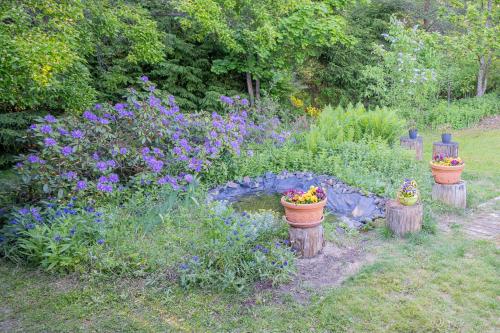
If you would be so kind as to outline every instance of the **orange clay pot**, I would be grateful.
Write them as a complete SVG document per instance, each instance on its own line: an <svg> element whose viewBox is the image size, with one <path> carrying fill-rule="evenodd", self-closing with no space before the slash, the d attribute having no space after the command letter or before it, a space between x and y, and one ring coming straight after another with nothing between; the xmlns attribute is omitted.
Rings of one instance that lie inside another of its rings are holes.
<svg viewBox="0 0 500 333"><path fill-rule="evenodd" d="M436 165L431 162L431 171L436 183L441 184L456 184L460 182L460 177L465 165L465 164L460 165L456 166L446 166Z"/></svg>
<svg viewBox="0 0 500 333"><path fill-rule="evenodd" d="M284 207L285 211L286 220L291 226L299 228L307 228L316 226L322 223L323 219L323 211L325 206L327 202L327 198L317 203L309 204L296 204L287 202L281 197L281 203Z"/></svg>

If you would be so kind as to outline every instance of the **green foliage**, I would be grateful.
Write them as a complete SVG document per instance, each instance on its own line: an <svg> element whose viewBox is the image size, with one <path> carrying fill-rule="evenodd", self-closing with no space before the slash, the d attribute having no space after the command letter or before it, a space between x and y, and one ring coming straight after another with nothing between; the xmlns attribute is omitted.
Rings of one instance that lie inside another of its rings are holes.
<svg viewBox="0 0 500 333"><path fill-rule="evenodd" d="M280 241L286 237L286 226L282 222L280 218L272 213L238 214L220 204L210 212L212 216L204 220L202 241L195 244L190 255L179 267L181 285L185 287L197 286L206 289L212 289L230 291L242 291L250 286L252 282L263 280L269 280L275 283L288 281L294 269L294 257L288 246L289 241Z"/></svg>
<svg viewBox="0 0 500 333"><path fill-rule="evenodd" d="M387 143L392 144L396 139L402 128L402 121L397 117L395 113L385 108L377 108L371 111L367 110L361 103L355 106L349 104L345 109L340 106L334 109L330 106L326 107L320 115L316 123L312 125L310 131L304 136L308 151L316 152L321 148L334 147L341 143L349 141L357 142L363 139L378 138Z"/></svg>
<svg viewBox="0 0 500 333"><path fill-rule="evenodd" d="M416 120L419 128L424 128L429 127L435 129L441 125L448 124L454 129L460 129L470 127L480 122L484 117L500 114L500 100L498 94L492 93L484 96L458 100L449 104L447 101L441 101L434 106L415 115L415 111L410 109L398 109L398 113L403 117Z"/></svg>
<svg viewBox="0 0 500 333"><path fill-rule="evenodd" d="M7 167L14 161L17 154L21 153L24 147L23 145L24 141L23 137L26 135L26 130L36 117L40 116L41 113L24 111L8 113L0 113L0 150L2 153L0 156L0 169Z"/></svg>

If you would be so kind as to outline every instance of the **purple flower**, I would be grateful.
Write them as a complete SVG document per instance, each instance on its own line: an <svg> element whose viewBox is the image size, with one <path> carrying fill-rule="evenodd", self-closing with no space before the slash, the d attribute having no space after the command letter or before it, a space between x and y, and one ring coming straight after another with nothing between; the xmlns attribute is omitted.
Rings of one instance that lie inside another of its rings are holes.
<svg viewBox="0 0 500 333"><path fill-rule="evenodd" d="M18 213L22 215L27 215L30 211L26 208L22 208L18 210Z"/></svg>
<svg viewBox="0 0 500 333"><path fill-rule="evenodd" d="M107 163L103 161L100 161L96 163L96 165L97 169L101 172L104 172L107 168Z"/></svg>
<svg viewBox="0 0 500 333"><path fill-rule="evenodd" d="M21 162L17 162L15 165L15 168L19 169L23 167L25 165Z"/></svg>
<svg viewBox="0 0 500 333"><path fill-rule="evenodd" d="M29 155L27 158L27 160L28 162L33 164L38 163L41 161L39 157L35 155Z"/></svg>
<svg viewBox="0 0 500 333"><path fill-rule="evenodd" d="M148 82L149 80L150 79L146 76L142 76L141 75L140 80L144 82Z"/></svg>
<svg viewBox="0 0 500 333"><path fill-rule="evenodd" d="M94 107L95 109L96 110L101 110L103 108L101 104L97 103L97 105L96 103Z"/></svg>
<svg viewBox="0 0 500 333"><path fill-rule="evenodd" d="M73 130L71 133L72 137L76 139L80 139L83 138L84 135L82 131L80 130Z"/></svg>
<svg viewBox="0 0 500 333"><path fill-rule="evenodd" d="M57 143L57 141L55 139L48 137L44 139L44 144L46 147L50 147L56 145Z"/></svg>
<svg viewBox="0 0 500 333"><path fill-rule="evenodd" d="M72 154L73 152L73 148L70 146L65 146L61 149L61 153L65 156L68 156Z"/></svg>
<svg viewBox="0 0 500 333"><path fill-rule="evenodd" d="M104 118L99 118L98 121L100 123L106 125L110 123L110 121L108 119Z"/></svg>
<svg viewBox="0 0 500 333"><path fill-rule="evenodd" d="M104 239L98 239L97 242L97 244L101 245L104 244L105 240L104 242Z"/></svg>
<svg viewBox="0 0 500 333"><path fill-rule="evenodd" d="M253 157L254 155L254 154L253 150L249 150L248 149L247 154L249 157Z"/></svg>
<svg viewBox="0 0 500 333"><path fill-rule="evenodd" d="M69 171L62 176L69 180L76 179L77 177L77 173L73 171Z"/></svg>
<svg viewBox="0 0 500 333"><path fill-rule="evenodd" d="M76 187L76 188L78 191L85 190L87 186L87 183L83 180L81 180L77 182Z"/></svg>
<svg viewBox="0 0 500 333"><path fill-rule="evenodd" d="M241 101L241 104L245 106L249 104L249 101L245 98L244 97Z"/></svg>
<svg viewBox="0 0 500 333"><path fill-rule="evenodd" d="M192 183L193 179L193 176L191 174L187 174L184 176L184 180L188 183Z"/></svg>
<svg viewBox="0 0 500 333"><path fill-rule="evenodd" d="M108 184L102 183L99 182L96 187L97 189L98 190L102 192L107 192L109 193L113 191L113 189L112 185Z"/></svg>
<svg viewBox="0 0 500 333"><path fill-rule="evenodd" d="M127 148L123 147L119 149L120 153L120 154L124 155L127 154Z"/></svg>
<svg viewBox="0 0 500 333"><path fill-rule="evenodd" d="M234 100L231 98L227 96L221 96L220 99L222 102L228 105L232 105L234 104Z"/></svg>
<svg viewBox="0 0 500 333"><path fill-rule="evenodd" d="M98 152L94 152L92 155L92 158L97 161L98 160L100 159L99 153Z"/></svg>
<svg viewBox="0 0 500 333"><path fill-rule="evenodd" d="M113 160L109 160L106 162L107 166L108 166L112 168L115 168L116 166L116 162Z"/></svg>
<svg viewBox="0 0 500 333"><path fill-rule="evenodd" d="M54 238L54 241L59 242L62 240L61 236L60 235L56 235Z"/></svg>
<svg viewBox="0 0 500 333"><path fill-rule="evenodd" d="M119 176L117 174L113 173L112 173L110 174L109 174L108 178L111 183L118 183L119 181Z"/></svg>
<svg viewBox="0 0 500 333"><path fill-rule="evenodd" d="M106 176L103 176L99 177L98 181L101 183L106 183L108 182L108 178Z"/></svg>
<svg viewBox="0 0 500 333"><path fill-rule="evenodd" d="M46 121L50 123L54 123L58 120L55 117L49 114L45 116L44 119Z"/></svg>
<svg viewBox="0 0 500 333"><path fill-rule="evenodd" d="M193 157L189 162L189 168L197 172L200 172L202 168L202 161L197 159Z"/></svg>
<svg viewBox="0 0 500 333"><path fill-rule="evenodd" d="M98 117L93 113L92 112L87 110L87 111L84 112L83 115L84 118L90 121L97 121L98 119Z"/></svg>
<svg viewBox="0 0 500 333"><path fill-rule="evenodd" d="M52 128L51 125L43 125L40 129L41 132L47 134L51 133L52 132Z"/></svg>
<svg viewBox="0 0 500 333"><path fill-rule="evenodd" d="M68 134L68 131L61 127L57 128L57 129L60 134L64 136Z"/></svg>
<svg viewBox="0 0 500 333"><path fill-rule="evenodd" d="M29 128L31 130L36 130L37 129L37 125L35 124L31 124Z"/></svg>

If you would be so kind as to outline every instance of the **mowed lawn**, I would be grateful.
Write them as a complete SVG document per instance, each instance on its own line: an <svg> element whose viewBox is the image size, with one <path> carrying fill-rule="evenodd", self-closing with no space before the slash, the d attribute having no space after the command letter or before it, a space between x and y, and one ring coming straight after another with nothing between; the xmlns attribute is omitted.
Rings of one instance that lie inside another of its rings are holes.
<svg viewBox="0 0 500 333"><path fill-rule="evenodd" d="M111 332L153 332L160 331L213 332L229 331L246 332L498 332L500 325L500 269L499 252L492 243L466 239L458 229L445 234L440 232L434 235L422 234L403 240L385 239L374 249L377 259L339 287L313 292L309 302L301 303L285 293L278 295L268 290L240 296L196 290L187 292L168 284L164 272L150 277L124 278L93 275L81 277L73 276L56 276L9 263L0 262L1 303L0 308L0 332L71 332L88 331ZM464 177L467 181L472 206L499 195L500 181L500 130L469 129L455 132L455 137L460 144L460 154L466 162ZM440 133L424 133L426 157L430 160L432 140L437 140Z"/></svg>

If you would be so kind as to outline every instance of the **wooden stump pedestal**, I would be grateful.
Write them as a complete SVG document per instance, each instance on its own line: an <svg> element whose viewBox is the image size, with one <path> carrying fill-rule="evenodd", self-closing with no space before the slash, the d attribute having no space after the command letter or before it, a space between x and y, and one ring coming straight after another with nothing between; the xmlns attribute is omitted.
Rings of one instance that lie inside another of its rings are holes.
<svg viewBox="0 0 500 333"><path fill-rule="evenodd" d="M414 150L416 155L416 160L422 160L423 144L423 139L421 136L417 136L417 138L416 139L412 139L407 136L402 136L404 137L400 137L400 145L405 148L410 150Z"/></svg>
<svg viewBox="0 0 500 333"><path fill-rule="evenodd" d="M301 228L289 227L289 235L292 248L294 249L299 257L306 258L311 258L317 255L322 249L324 245L324 233L322 224L314 227L308 228Z"/></svg>
<svg viewBox="0 0 500 333"><path fill-rule="evenodd" d="M442 184L434 183L432 189L432 199L439 201L451 206L459 208L466 208L466 184L463 180L456 184Z"/></svg>
<svg viewBox="0 0 500 333"><path fill-rule="evenodd" d="M432 157L436 156L437 154L441 154L445 156L446 157L451 157L455 158L459 156L459 152L458 150L459 146L457 142L444 143L440 142L434 142L433 145L433 152Z"/></svg>
<svg viewBox="0 0 500 333"><path fill-rule="evenodd" d="M423 217L423 206L420 202L412 206L405 206L400 203L396 200L389 200L386 205L386 217L387 225L392 231L396 235L400 237L404 236L408 233L420 231L422 227Z"/></svg>

